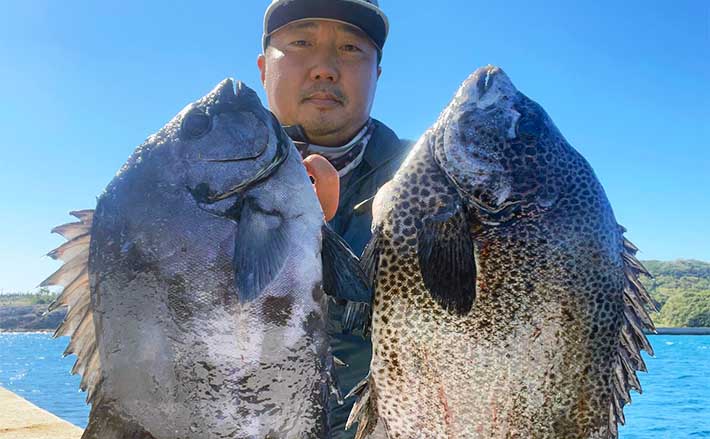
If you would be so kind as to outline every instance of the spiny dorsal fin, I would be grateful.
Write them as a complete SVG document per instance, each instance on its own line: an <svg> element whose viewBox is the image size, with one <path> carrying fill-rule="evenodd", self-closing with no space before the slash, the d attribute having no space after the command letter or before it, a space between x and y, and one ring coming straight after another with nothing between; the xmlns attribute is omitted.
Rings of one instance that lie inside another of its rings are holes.
<svg viewBox="0 0 710 439"><path fill-rule="evenodd" d="M634 244L624 238L623 243L622 257L624 265L625 280L624 297L624 319L619 336L619 346L617 354L614 359L612 379L612 394L609 417L610 437L614 439L618 437L618 424L624 425L625 419L623 412L623 407L631 402L630 390L634 388L639 394L642 390L640 383L636 375L636 371L646 371L646 367L641 356L641 350L645 350L650 355L654 355L653 350L645 334L647 332L655 332L655 328L647 310L656 310L655 304L639 280L641 274L652 276L635 256L638 249ZM624 228L620 226L621 233L625 232Z"/></svg>
<svg viewBox="0 0 710 439"><path fill-rule="evenodd" d="M345 428L348 431L356 422L358 426L355 435L355 439L363 439L369 436L377 426L378 420L375 404L375 397L372 391L370 373L354 387L345 398L357 397L348 417ZM369 287L374 291L376 278L379 268L380 246L383 235L381 228L375 228L371 238L363 251L360 261ZM359 324L363 330L363 335L369 333L370 327L372 310L363 308L355 310L354 306L370 306L350 303L345 314L358 315L365 319Z"/></svg>
<svg viewBox="0 0 710 439"><path fill-rule="evenodd" d="M74 354L78 357L71 374L81 373L81 389L87 392L87 402L92 402L100 383L101 371L90 299L90 289L88 269L90 236L94 210L82 210L69 213L81 221L58 226L52 230L66 238L68 241L47 255L63 261L62 267L44 281L40 286L63 286L62 294L49 306L49 311L65 306L70 307L66 317L54 333L54 337L63 336L72 337L63 355Z"/></svg>
<svg viewBox="0 0 710 439"><path fill-rule="evenodd" d="M337 366L336 363L336 357L330 355L326 361L326 366L324 371L325 379L327 383L328 393L327 398L334 398L338 405L342 405L344 401L343 395L340 390L340 385L335 370Z"/></svg>
<svg viewBox="0 0 710 439"><path fill-rule="evenodd" d="M353 253L346 241L341 237L328 225L324 224L322 228L322 252L323 274L323 288L325 293L332 297L350 302L370 304L371 300L371 291L367 284L364 273L357 258Z"/></svg>
<svg viewBox="0 0 710 439"><path fill-rule="evenodd" d="M360 262L367 286L371 291L371 297L374 297L375 281L379 267L380 247L383 233L380 226L372 230L372 236L365 247L360 258ZM346 307L343 318L345 327L354 328L359 328L365 338L370 332L370 328L372 313L371 303L363 303L349 302Z"/></svg>
<svg viewBox="0 0 710 439"><path fill-rule="evenodd" d="M353 388L346 397L346 399L356 395L357 399L352 408L345 427L346 430L350 429L354 423L358 422L358 427L355 435L355 439L365 439L374 430L377 424L378 418L375 407L374 395L371 393L370 376L369 374Z"/></svg>
<svg viewBox="0 0 710 439"><path fill-rule="evenodd" d="M85 233L64 243L64 244L48 253L47 255L53 259L63 261L65 263L79 256L80 252L84 251L88 248L88 244L90 240L90 234Z"/></svg>
<svg viewBox="0 0 710 439"><path fill-rule="evenodd" d="M80 222L67 223L56 227L52 229L52 233L56 233L59 234L68 240L72 240L78 236L84 234L89 233L93 218L93 210L87 210L73 211L69 213L80 220Z"/></svg>

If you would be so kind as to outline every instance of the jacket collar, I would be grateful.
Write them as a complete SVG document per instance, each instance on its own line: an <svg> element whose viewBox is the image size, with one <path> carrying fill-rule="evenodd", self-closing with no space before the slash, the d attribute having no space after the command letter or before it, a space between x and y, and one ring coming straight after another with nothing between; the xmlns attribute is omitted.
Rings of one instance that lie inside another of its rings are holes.
<svg viewBox="0 0 710 439"><path fill-rule="evenodd" d="M402 143L395 133L388 127L379 121L373 118L375 126L375 130L364 155L364 161L373 169L382 165L394 157L402 153Z"/></svg>

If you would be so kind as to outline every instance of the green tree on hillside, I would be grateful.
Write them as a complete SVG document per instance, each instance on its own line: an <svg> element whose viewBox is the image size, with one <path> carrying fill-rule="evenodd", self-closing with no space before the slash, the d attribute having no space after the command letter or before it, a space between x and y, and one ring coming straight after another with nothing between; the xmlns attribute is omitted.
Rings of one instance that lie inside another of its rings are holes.
<svg viewBox="0 0 710 439"><path fill-rule="evenodd" d="M0 306L19 306L42 305L49 305L57 298L58 294L47 288L41 288L35 292L4 294L0 295Z"/></svg>
<svg viewBox="0 0 710 439"><path fill-rule="evenodd" d="M696 293L689 293L681 295L676 295L668 299L658 316L657 323L664 326L685 327L710 327L710 291Z"/></svg>
<svg viewBox="0 0 710 439"><path fill-rule="evenodd" d="M657 326L669 326L674 327L701 326L710 327L710 263L692 260L679 260L675 261L643 261L643 265L655 276L651 279L647 278L641 279L652 297L657 303L659 311L652 316Z"/></svg>

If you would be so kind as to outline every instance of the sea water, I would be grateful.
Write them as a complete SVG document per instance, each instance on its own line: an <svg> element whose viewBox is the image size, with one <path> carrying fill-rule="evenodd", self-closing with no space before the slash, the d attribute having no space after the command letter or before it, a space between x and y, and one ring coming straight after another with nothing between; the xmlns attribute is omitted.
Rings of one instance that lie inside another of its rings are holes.
<svg viewBox="0 0 710 439"><path fill-rule="evenodd" d="M642 396L632 392L633 403L625 408L626 426L620 428L620 439L710 438L710 336L666 336L650 336L656 357L645 357L649 373L638 373L644 392ZM82 428L87 424L89 409L84 402L85 394L79 391L79 377L69 375L76 358L72 356L63 359L61 355L70 339L64 338L52 339L48 334L34 333L0 333L0 386L12 391L42 408L57 415Z"/></svg>
<svg viewBox="0 0 710 439"><path fill-rule="evenodd" d="M86 395L79 390L80 376L69 374L77 358L73 355L63 358L62 354L69 341L68 337L53 338L48 333L0 333L0 386L9 390L40 407L84 429L88 420L89 408L85 402Z"/></svg>

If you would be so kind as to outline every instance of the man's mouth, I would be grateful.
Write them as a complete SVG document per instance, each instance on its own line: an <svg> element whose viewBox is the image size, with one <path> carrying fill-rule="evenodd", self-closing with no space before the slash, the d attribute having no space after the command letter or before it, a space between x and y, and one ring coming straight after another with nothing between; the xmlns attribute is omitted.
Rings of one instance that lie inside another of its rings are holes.
<svg viewBox="0 0 710 439"><path fill-rule="evenodd" d="M319 107L332 107L342 105L342 100L333 94L325 92L318 92L308 95L302 102L314 104Z"/></svg>

